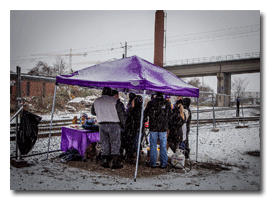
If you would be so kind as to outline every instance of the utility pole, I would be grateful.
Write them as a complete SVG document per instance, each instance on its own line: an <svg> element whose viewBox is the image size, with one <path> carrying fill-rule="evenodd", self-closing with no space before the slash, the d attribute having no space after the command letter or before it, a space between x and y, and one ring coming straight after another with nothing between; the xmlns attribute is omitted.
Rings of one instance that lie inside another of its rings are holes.
<svg viewBox="0 0 270 200"><path fill-rule="evenodd" d="M120 48L124 48L124 54L122 55L124 59L125 58L127 57L127 51L129 47L129 49L133 46L129 46L128 47L127 42L125 42L125 46L122 45L122 43L119 43L123 46Z"/></svg>
<svg viewBox="0 0 270 200"><path fill-rule="evenodd" d="M125 42L125 59L127 56L127 42Z"/></svg>
<svg viewBox="0 0 270 200"><path fill-rule="evenodd" d="M69 65L70 73L72 72L72 49L70 49L69 61Z"/></svg>
<svg viewBox="0 0 270 200"><path fill-rule="evenodd" d="M126 58L127 56L127 42L125 42L125 46L122 46L123 49L124 47L124 51L123 58Z"/></svg>

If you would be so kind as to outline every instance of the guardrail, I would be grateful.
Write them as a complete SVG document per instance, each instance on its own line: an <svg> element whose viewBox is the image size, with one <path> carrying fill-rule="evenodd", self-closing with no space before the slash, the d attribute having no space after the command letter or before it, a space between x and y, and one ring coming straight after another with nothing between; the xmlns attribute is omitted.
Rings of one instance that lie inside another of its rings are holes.
<svg viewBox="0 0 270 200"><path fill-rule="evenodd" d="M164 67L168 66L179 65L193 64L206 63L213 62L228 61L245 59L256 58L260 58L260 52L253 52L253 53L235 54L224 55L218 56L205 57L197 58L185 59L177 60L167 61L164 63Z"/></svg>

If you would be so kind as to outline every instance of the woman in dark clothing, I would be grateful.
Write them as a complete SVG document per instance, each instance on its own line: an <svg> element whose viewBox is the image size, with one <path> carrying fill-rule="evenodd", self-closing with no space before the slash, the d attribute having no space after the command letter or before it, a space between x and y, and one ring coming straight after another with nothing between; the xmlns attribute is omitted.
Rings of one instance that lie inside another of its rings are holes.
<svg viewBox="0 0 270 200"><path fill-rule="evenodd" d="M125 129L123 131L122 129L121 136L121 146L120 150L121 158L124 159L125 159L126 155L124 155L124 148L125 150L127 155L127 149L129 148L130 144L129 140L131 139L129 138L128 137L128 136ZM128 103L126 107L125 116L125 124L126 122L127 117L126 114L131 111L130 110L132 102L136 96L136 94L135 94L131 92L129 94L129 99Z"/></svg>
<svg viewBox="0 0 270 200"><path fill-rule="evenodd" d="M186 132L186 140L184 142L186 151L185 154L186 158L189 158L190 149L189 148L189 137L190 129L191 115L191 111L189 107L191 102L190 98L184 98L183 100L183 104L184 110L185 108L188 112L187 116L187 120L186 127L187 127Z"/></svg>
<svg viewBox="0 0 270 200"><path fill-rule="evenodd" d="M132 101L136 98L136 94L135 94L131 92L129 94L129 101L126 107L127 111L131 106Z"/></svg>
<svg viewBox="0 0 270 200"><path fill-rule="evenodd" d="M129 108L127 109L126 114L125 130L124 133L126 139L125 144L125 146L127 158L133 158L136 156L134 155L137 149L138 139L139 132L140 128L140 120L141 116L142 102L140 96L136 96L132 101Z"/></svg>
<svg viewBox="0 0 270 200"><path fill-rule="evenodd" d="M173 109L173 113L171 118L169 122L169 129L168 142L169 146L175 154L177 148L178 149L179 149L179 145L182 141L183 143L183 134L182 127L185 122L186 124L186 118L183 109L182 100L180 100L175 104L175 108Z"/></svg>

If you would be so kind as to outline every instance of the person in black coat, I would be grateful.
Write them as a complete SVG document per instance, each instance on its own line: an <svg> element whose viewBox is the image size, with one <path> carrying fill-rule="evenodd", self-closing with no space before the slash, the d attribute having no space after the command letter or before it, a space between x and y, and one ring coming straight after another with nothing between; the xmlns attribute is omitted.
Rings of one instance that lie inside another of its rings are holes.
<svg viewBox="0 0 270 200"><path fill-rule="evenodd" d="M117 104L120 106L116 107L120 110L118 112L124 113L122 114L124 117L125 111L125 106L124 105L119 98L119 92L116 90L112 90L112 96L116 98L117 100ZM125 127L120 127L123 128Z"/></svg>
<svg viewBox="0 0 270 200"><path fill-rule="evenodd" d="M156 162L157 160L157 142L159 138L160 146L160 167L162 168L166 168L167 166L167 161L168 159L166 147L167 143L167 137L168 123L171 116L171 106L169 102L164 99L163 94L164 93L158 92L157 92L155 98L148 102L148 103L144 112L144 121L146 122L148 117L149 117L149 121L150 141L150 163L151 167L156 167L158 166Z"/></svg>
<svg viewBox="0 0 270 200"><path fill-rule="evenodd" d="M131 159L135 157L135 154L137 150L138 140L139 133L140 127L140 123L142 104L141 96L137 95L132 100L129 107L126 112L126 116L125 127L124 135L125 141L123 147L126 151L127 159Z"/></svg>
<svg viewBox="0 0 270 200"><path fill-rule="evenodd" d="M119 98L119 92L116 90L112 90L112 96L116 98L117 100L117 112L120 113L120 117L123 118L124 122L124 124L122 124L121 129L121 138L120 155L121 160L123 157L123 146L125 145L125 141L126 139L124 135L125 123L125 107L124 105Z"/></svg>
<svg viewBox="0 0 270 200"><path fill-rule="evenodd" d="M129 94L129 101L126 107L127 111L131 106L131 104L134 98L135 99L136 98L136 94L135 94L131 92Z"/></svg>
<svg viewBox="0 0 270 200"><path fill-rule="evenodd" d="M171 118L169 122L169 126L168 143L169 146L175 154L177 148L178 149L179 149L179 145L182 141L183 143L183 134L182 127L186 122L186 118L184 113L184 109L182 104L182 100L181 99L177 101L173 110L173 113Z"/></svg>
<svg viewBox="0 0 270 200"><path fill-rule="evenodd" d="M189 107L191 102L190 98L185 98L184 97L183 102L184 110L185 108L188 112L186 126L186 140L184 141L186 152L185 154L186 158L189 158L190 149L189 148L189 138L190 128L191 116L191 112L190 107Z"/></svg>

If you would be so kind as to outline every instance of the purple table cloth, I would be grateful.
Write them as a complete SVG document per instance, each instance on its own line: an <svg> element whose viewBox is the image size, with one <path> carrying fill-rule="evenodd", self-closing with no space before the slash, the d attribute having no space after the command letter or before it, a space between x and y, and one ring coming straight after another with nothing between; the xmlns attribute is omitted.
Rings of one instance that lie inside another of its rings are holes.
<svg viewBox="0 0 270 200"><path fill-rule="evenodd" d="M96 142L100 140L99 132L94 132L90 130L80 130L68 127L62 127L61 142L61 151L66 151L70 148L72 147L78 150L81 156L84 156L84 154L89 144Z"/></svg>

